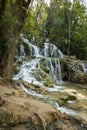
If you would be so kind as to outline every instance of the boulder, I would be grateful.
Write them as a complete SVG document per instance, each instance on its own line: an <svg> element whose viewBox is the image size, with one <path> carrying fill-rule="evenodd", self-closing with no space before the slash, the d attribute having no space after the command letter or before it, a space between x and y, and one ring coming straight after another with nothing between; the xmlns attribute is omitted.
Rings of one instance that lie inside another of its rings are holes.
<svg viewBox="0 0 87 130"><path fill-rule="evenodd" d="M61 63L62 75L63 80L65 81L69 81L75 83L87 84L87 74L84 73L83 70L81 63L81 61L76 59L71 59L68 57L67 59L67 57L63 59L60 59Z"/></svg>

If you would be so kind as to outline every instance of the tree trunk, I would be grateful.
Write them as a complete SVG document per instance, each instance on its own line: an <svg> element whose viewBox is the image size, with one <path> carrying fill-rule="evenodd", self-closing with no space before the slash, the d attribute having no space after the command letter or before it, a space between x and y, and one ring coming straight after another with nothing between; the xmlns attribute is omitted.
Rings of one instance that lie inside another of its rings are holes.
<svg viewBox="0 0 87 130"><path fill-rule="evenodd" d="M71 27L70 20L70 16L68 16L68 44L67 55L71 54L70 53L70 46L71 42L70 44L71 40Z"/></svg>
<svg viewBox="0 0 87 130"><path fill-rule="evenodd" d="M14 58L15 52L16 47L17 43L20 33L20 31L21 31L23 26L25 22L26 14L28 7L31 1L32 0L28 0L27 2L24 0L17 0L16 3L15 3L18 8L18 14L16 14L18 20L18 24L17 22L15 29L14 27L12 34L13 34L13 42L12 40L10 41L14 43L9 43L9 46L5 46L4 50L5 49L3 56L2 62L3 68L3 74L2 74L4 79L10 80L9 79L11 78L13 69ZM13 12L14 14L14 9ZM9 38L10 40L10 37Z"/></svg>
<svg viewBox="0 0 87 130"><path fill-rule="evenodd" d="M11 78L12 74L13 66L14 60L15 50L16 48L16 44L15 43L13 44L8 48L5 49L5 51L2 63L3 67L3 78L8 80L9 79Z"/></svg>
<svg viewBox="0 0 87 130"><path fill-rule="evenodd" d="M3 15L6 7L6 4L7 0L1 0L0 5L0 22L1 20Z"/></svg>
<svg viewBox="0 0 87 130"><path fill-rule="evenodd" d="M3 17L5 12L7 0L1 0L0 3L0 62L1 62L3 54L2 54L4 50L4 42L2 45L2 41L1 43L2 40L3 34L4 25L3 27Z"/></svg>

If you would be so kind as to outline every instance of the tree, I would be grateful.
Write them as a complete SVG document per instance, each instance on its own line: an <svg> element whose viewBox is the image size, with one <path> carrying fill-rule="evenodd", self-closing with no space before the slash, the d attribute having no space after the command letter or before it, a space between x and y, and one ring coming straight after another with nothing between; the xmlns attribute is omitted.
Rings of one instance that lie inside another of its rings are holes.
<svg viewBox="0 0 87 130"><path fill-rule="evenodd" d="M81 49L79 48L84 48L83 46L84 44L86 49L87 48L86 39L86 31L87 25L85 24L87 21L87 17L86 8L82 2L81 0L72 0L74 1L66 0L51 0L51 6L49 8L48 12L48 16L46 24L47 28L47 36L50 40L51 42L56 44L57 45L62 49L64 53L70 55L70 54L75 55L79 58L79 53L81 53ZM85 33L82 33L81 29L84 30ZM85 50L85 56L86 54L86 50L82 49L84 50L83 52L83 54ZM85 37L84 42L82 39ZM76 53L77 51L78 53L78 54ZM84 57L83 55L82 57Z"/></svg>
<svg viewBox="0 0 87 130"><path fill-rule="evenodd" d="M44 2L43 0L35 0L33 4L32 2L32 7L30 9L27 14L27 17L23 31L25 35L26 34L30 41L31 39L31 42L36 43L40 43L44 36L43 37L45 29L44 28L45 26L44 25L46 20L47 14L46 12L47 6Z"/></svg>
<svg viewBox="0 0 87 130"><path fill-rule="evenodd" d="M0 40L1 38L0 45L1 56L0 59L1 65L0 70L2 70L2 76L7 79L10 79L12 74L14 58L16 46L17 45L20 32L22 29L24 25L26 16L27 10L31 1L32 0L6 0L8 1L4 0L1 0L0 5L0 20L1 18L0 25Z"/></svg>

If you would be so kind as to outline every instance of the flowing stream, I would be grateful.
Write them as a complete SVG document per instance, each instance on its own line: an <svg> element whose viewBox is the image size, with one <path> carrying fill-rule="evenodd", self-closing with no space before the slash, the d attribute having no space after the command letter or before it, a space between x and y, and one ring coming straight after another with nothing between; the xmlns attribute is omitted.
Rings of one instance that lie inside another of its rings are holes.
<svg viewBox="0 0 87 130"><path fill-rule="evenodd" d="M28 83L34 85L38 85L38 88L33 89L35 90L27 89L21 82L21 86L25 92L32 96L37 97L49 103L62 112L85 120L87 121L87 92L85 88L83 89L80 88L82 87L78 87L73 84L64 83L62 80L61 66L60 62L60 58L64 58L64 56L62 52L54 45L50 43L44 43L42 48L39 47L31 43L21 35L21 38L23 42L23 44L20 44L20 45L19 49L16 50L15 59L16 59L16 63L21 63L21 64L18 68L18 73L13 76L13 79L16 80L20 80ZM60 105L60 101L63 97L65 99L69 96L67 95L71 95L76 97L78 99L74 100L69 100L69 99L62 105ZM87 72L87 66L84 65L86 64L81 63L83 70L86 75ZM47 85L48 81L51 85L52 83L52 87L47 87ZM40 92L38 93L37 89L40 89ZM44 90L47 93L43 93ZM27 52L26 54L26 50L27 48ZM26 45L26 49L25 47Z"/></svg>

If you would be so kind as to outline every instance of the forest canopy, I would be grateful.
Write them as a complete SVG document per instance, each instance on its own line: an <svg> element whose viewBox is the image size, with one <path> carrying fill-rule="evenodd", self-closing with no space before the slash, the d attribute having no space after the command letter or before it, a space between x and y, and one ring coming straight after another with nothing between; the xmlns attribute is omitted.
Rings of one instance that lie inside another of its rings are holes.
<svg viewBox="0 0 87 130"><path fill-rule="evenodd" d="M50 6L49 6L43 1L39 0L35 0L37 1L35 6L32 6L28 14L28 16L26 20L26 23L24 27L24 32L28 37L31 41L34 40L33 42L42 43L40 42L45 42L48 37L49 41L50 42L56 44L63 52L64 54L69 55L75 55L77 58L82 59L87 59L87 20L87 7L82 0L50 0Z"/></svg>
<svg viewBox="0 0 87 130"><path fill-rule="evenodd" d="M87 9L86 5L81 1L83 0L72 0L74 1L66 0L50 0L50 6L48 6L46 2L43 0L1 0L0 3L0 72L3 77L11 78L14 60L14 57L17 44L19 44L19 39L20 33L21 33L25 34L28 39L33 43L42 44L42 42L46 42L47 37L48 38L50 42L56 45L62 50L64 54L69 55L74 55L78 58L87 60Z"/></svg>

